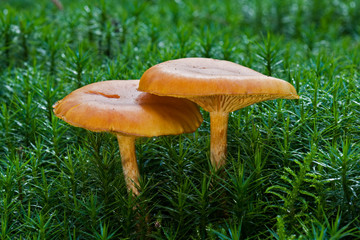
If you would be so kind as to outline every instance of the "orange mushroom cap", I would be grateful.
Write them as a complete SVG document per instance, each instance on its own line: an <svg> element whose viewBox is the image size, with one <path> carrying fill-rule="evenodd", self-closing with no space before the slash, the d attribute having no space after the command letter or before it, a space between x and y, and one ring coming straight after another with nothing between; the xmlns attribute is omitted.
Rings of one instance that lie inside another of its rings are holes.
<svg viewBox="0 0 360 240"><path fill-rule="evenodd" d="M55 115L73 126L84 128L93 131L101 131L118 133L126 135L142 136L147 137L163 135L173 135L192 132L196 130L200 125L202 121L202 117L197 106L189 100L169 97L162 97L137 91L139 80L110 80L87 85L74 91L53 106Z"/></svg>
<svg viewBox="0 0 360 240"><path fill-rule="evenodd" d="M205 58L185 58L168 61L158 64L148 69L141 77L138 90L162 96L169 96L187 98L197 103L207 111L215 111L221 109L222 111L229 112L242 108L257 102L279 98L295 99L299 98L294 87L289 83L283 80L267 76L253 70L232 62Z"/></svg>

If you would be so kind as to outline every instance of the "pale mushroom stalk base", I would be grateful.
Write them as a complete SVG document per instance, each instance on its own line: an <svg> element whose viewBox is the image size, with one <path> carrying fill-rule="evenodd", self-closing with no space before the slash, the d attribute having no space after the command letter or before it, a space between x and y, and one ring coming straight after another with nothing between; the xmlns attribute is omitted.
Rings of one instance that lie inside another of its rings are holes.
<svg viewBox="0 0 360 240"><path fill-rule="evenodd" d="M226 161L227 149L227 135L229 112L219 112L215 111L210 113L210 135L211 133L210 142L210 148L211 153L210 158L212 166L217 170L221 168L225 165Z"/></svg>
<svg viewBox="0 0 360 240"><path fill-rule="evenodd" d="M139 179L140 175L138 166L136 158L135 143L136 137L134 136L130 136L126 135L116 134L119 146L122 164L123 172L128 192L132 192L133 196L138 196L139 194L138 185L139 187Z"/></svg>

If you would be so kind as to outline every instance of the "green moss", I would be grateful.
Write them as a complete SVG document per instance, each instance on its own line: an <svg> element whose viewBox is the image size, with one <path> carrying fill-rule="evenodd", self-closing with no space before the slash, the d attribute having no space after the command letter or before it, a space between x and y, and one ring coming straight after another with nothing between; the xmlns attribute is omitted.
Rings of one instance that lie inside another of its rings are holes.
<svg viewBox="0 0 360 240"><path fill-rule="evenodd" d="M0 203L1 239L274 239L337 239L343 237L356 237L360 229L360 177L360 142L360 93L359 2L350 0L330 2L324 0L224 1L187 0L177 1L94 1L86 0L78 1L62 0L63 10L59 11L51 1L0 0ZM53 115L52 104L82 85L109 79L139 79L147 68L159 62L180 57L209 57L233 61L263 73L286 80L295 86L301 98L297 100L273 100L250 106L230 114L228 136L228 163L223 173L215 174L210 171L209 154L209 114L203 111L204 122L195 134L143 139L137 141L137 154L142 177L140 184L144 192L135 200L126 191L116 139L108 134L92 133L68 125Z"/></svg>

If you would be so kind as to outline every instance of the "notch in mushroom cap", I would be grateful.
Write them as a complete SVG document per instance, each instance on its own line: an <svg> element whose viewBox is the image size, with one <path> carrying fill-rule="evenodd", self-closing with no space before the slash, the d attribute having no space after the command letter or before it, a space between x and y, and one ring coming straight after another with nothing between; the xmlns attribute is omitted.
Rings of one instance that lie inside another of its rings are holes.
<svg viewBox="0 0 360 240"><path fill-rule="evenodd" d="M218 169L224 165L226 160L227 140L228 113L258 102L280 98L289 99L297 99L299 98L294 87L289 83L283 80L267 76L253 70L232 62L205 58L185 58L168 61L158 64L148 69L141 77L138 90L162 96L170 96L182 98L186 98L198 104L205 110L210 112L211 152L211 162L214 168Z"/></svg>
<svg viewBox="0 0 360 240"><path fill-rule="evenodd" d="M123 170L128 189L135 195L138 195L139 173L135 152L135 139L138 137L148 137L164 135L174 135L193 132L199 127L202 122L202 117L198 108L193 102L183 99L168 97L162 97L137 91L139 80L110 80L87 85L74 91L54 105L54 111L55 115L73 126L84 128L91 131L102 132L110 132L115 134L118 140L122 162Z"/></svg>

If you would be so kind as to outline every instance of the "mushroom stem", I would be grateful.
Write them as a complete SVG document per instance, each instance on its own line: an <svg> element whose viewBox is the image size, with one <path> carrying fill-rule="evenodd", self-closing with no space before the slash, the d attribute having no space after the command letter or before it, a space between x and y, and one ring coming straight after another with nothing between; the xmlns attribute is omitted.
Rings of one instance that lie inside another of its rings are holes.
<svg viewBox="0 0 360 240"><path fill-rule="evenodd" d="M218 112L210 112L210 135L211 133L210 142L210 148L211 154L210 158L212 166L217 170L224 166L226 161L227 147L227 134L228 122L229 114L226 112Z"/></svg>
<svg viewBox="0 0 360 240"><path fill-rule="evenodd" d="M128 192L132 192L133 196L138 196L139 194L138 185L139 187L139 179L140 175L138 166L136 158L135 143L136 136L130 136L118 134L116 134L119 146L122 164L123 172Z"/></svg>

